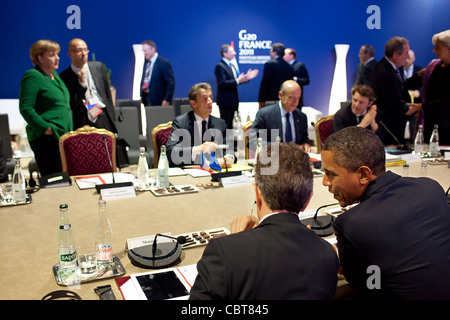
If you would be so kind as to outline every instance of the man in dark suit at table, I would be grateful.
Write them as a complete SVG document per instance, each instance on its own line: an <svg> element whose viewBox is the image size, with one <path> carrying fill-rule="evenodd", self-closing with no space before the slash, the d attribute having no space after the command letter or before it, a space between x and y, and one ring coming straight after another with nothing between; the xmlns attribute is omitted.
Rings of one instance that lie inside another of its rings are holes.
<svg viewBox="0 0 450 320"><path fill-rule="evenodd" d="M211 86L207 83L198 83L189 90L188 97L193 110L176 117L173 121L171 134L167 142L167 154L170 166L201 164L202 154L208 157L213 152L217 153L218 162L222 166L226 165L229 166L234 162L233 152L227 148L228 153L223 156L223 152L218 146L226 144L227 138L226 134L227 128L225 120L211 116L213 100L213 96Z"/></svg>
<svg viewBox="0 0 450 320"><path fill-rule="evenodd" d="M305 210L311 198L313 189L313 176L309 157L297 144L269 144L259 153L255 170L255 186L257 218L253 216L241 216L232 221L232 235L210 240L197 266L198 274L190 293L190 299L195 300L318 300L333 299L337 283L338 261L336 253L332 246L301 223L298 216L299 212Z"/></svg>
<svg viewBox="0 0 450 320"><path fill-rule="evenodd" d="M250 145L256 144L256 139L261 137L264 143L270 143L275 141L278 135L282 142L294 142L299 145L307 152L311 152L310 142L308 137L307 124L307 117L303 112L296 108L301 95L301 89L297 82L293 80L288 80L283 83L279 89L278 96L280 100L275 104L259 109L256 115L249 134Z"/></svg>
<svg viewBox="0 0 450 320"><path fill-rule="evenodd" d="M278 92L281 85L284 81L294 79L294 70L292 66L283 59L285 47L282 43L276 43L272 45L270 52L271 59L264 64L263 73L260 85L258 96L259 108L263 108L266 101L276 101L278 98Z"/></svg>
<svg viewBox="0 0 450 320"><path fill-rule="evenodd" d="M404 138L405 128L408 117L419 110L418 106L408 103L409 97L403 74L403 66L409 55L409 43L407 39L402 37L393 37L385 44L385 57L378 62L373 71L372 80L372 86L375 91L377 98L378 113L380 117L381 124L378 134L385 145L391 145L404 144Z"/></svg>
<svg viewBox="0 0 450 320"><path fill-rule="evenodd" d="M115 115L109 80L106 73L106 68L103 63L96 61L92 61L88 62L88 55L89 51L86 43L81 39L75 38L70 41L68 54L72 62L68 68L60 73L60 76L69 90L70 96L70 103L73 115L74 129L77 129L85 125L106 129L114 133L117 133L114 119ZM87 106L91 106L89 110Z"/></svg>
<svg viewBox="0 0 450 320"><path fill-rule="evenodd" d="M249 69L246 74L240 72L233 63L235 59L236 53L234 49L231 45L225 44L221 46L220 52L222 59L215 67L215 74L217 85L217 93L216 102L220 111L221 118L225 120L229 129L232 129L233 116L235 111L238 111L239 102L238 91L238 86L247 82L256 77L259 71L256 69Z"/></svg>
<svg viewBox="0 0 450 320"><path fill-rule="evenodd" d="M352 101L345 104L335 113L333 120L333 131L336 132L348 126L357 126L370 129L375 132L378 130L378 125L376 121L377 111L377 107L373 104L376 99L375 93L372 88L366 85L356 85L351 89L352 97Z"/></svg>
<svg viewBox="0 0 450 320"><path fill-rule="evenodd" d="M304 63L297 61L297 51L292 48L286 48L285 51L284 60L292 66L294 70L294 79L300 86L302 90L302 94L297 107L301 110L304 104L304 86L309 85L310 83L309 75L306 67Z"/></svg>
<svg viewBox="0 0 450 320"><path fill-rule="evenodd" d="M168 60L158 54L156 43L150 40L147 40L142 43L142 46L145 58L141 83L141 95L142 101L145 106L169 106L172 102L175 89L175 81L172 67Z"/></svg>
<svg viewBox="0 0 450 320"><path fill-rule="evenodd" d="M337 217L333 225L336 235L341 269L346 279L355 290L356 297L366 298L403 299L411 300L416 299L450 299L450 219L450 210L445 193L441 185L434 180L427 178L413 178L403 177L386 170L384 145L373 131L353 126L342 129L328 137L320 154L324 171L323 184L339 203L341 207L358 204Z"/></svg>

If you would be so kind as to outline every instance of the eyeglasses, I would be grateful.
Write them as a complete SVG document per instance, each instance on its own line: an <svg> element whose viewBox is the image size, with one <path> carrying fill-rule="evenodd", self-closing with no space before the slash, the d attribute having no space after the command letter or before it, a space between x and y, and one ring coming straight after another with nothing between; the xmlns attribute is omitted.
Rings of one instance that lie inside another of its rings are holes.
<svg viewBox="0 0 450 320"><path fill-rule="evenodd" d="M81 49L80 47L80 49L72 50L70 50L78 54L81 53L87 53L85 54L89 53L89 49L85 48Z"/></svg>

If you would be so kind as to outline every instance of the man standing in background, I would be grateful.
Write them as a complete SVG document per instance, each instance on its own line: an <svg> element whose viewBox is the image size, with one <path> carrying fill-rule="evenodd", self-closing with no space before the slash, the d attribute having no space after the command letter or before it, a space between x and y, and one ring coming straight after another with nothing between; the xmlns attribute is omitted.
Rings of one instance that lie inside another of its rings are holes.
<svg viewBox="0 0 450 320"><path fill-rule="evenodd" d="M145 60L141 84L141 95L142 101L145 106L166 106L171 105L175 89L175 81L173 71L171 65L168 60L158 55L156 43L150 40L146 40L142 44Z"/></svg>

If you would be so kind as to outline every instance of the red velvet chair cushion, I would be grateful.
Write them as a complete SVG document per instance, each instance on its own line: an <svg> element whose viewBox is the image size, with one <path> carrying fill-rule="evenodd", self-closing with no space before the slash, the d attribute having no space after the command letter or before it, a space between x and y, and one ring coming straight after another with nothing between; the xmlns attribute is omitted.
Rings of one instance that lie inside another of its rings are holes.
<svg viewBox="0 0 450 320"><path fill-rule="evenodd" d="M324 121L320 123L319 124L318 131L319 129L319 135L322 143L324 143L329 136L333 133L333 119L329 119L331 120Z"/></svg>
<svg viewBox="0 0 450 320"><path fill-rule="evenodd" d="M105 141L102 139L103 135L95 133L89 134L81 134L67 138L64 142L64 150L67 163L67 170L70 175L84 175L89 174L110 172L112 171L105 145ZM113 155L112 139L108 135L106 141L111 158Z"/></svg>
<svg viewBox="0 0 450 320"><path fill-rule="evenodd" d="M157 131L156 135L156 139L158 150L159 152L159 150L162 145L166 145L171 133L172 127L168 127L168 128Z"/></svg>

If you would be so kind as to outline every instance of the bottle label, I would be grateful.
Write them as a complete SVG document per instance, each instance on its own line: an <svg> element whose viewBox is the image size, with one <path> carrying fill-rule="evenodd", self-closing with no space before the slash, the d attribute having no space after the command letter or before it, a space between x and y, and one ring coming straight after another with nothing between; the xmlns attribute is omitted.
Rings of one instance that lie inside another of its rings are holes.
<svg viewBox="0 0 450 320"><path fill-rule="evenodd" d="M72 252L74 253L65 254L61 254L60 256L60 260L63 262L68 262L68 263L73 261L75 260L77 255L76 256L76 252Z"/></svg>
<svg viewBox="0 0 450 320"><path fill-rule="evenodd" d="M66 224L64 225L60 225L60 227L58 227L62 230L65 230L66 231L70 230L71 226L70 224Z"/></svg>
<svg viewBox="0 0 450 320"><path fill-rule="evenodd" d="M113 258L112 246L110 245L104 245L100 244L98 245L97 254L97 260L104 261L112 260Z"/></svg>

